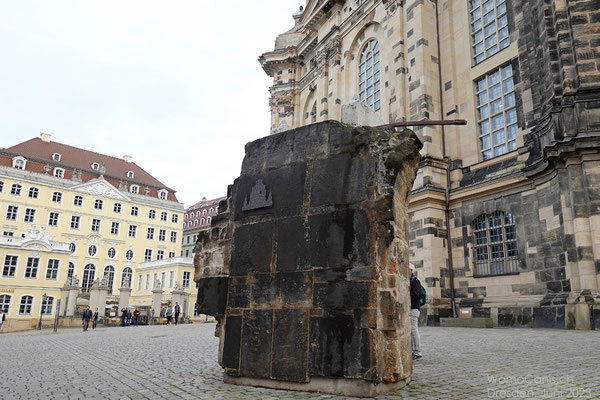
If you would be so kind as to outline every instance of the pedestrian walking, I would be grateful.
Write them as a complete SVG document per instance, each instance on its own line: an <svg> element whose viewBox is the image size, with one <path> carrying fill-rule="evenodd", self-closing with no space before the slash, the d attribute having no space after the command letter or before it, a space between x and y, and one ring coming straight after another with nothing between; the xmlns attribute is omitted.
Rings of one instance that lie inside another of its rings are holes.
<svg viewBox="0 0 600 400"><path fill-rule="evenodd" d="M177 301L174 307L174 317L175 325L179 324L178 323L178 321L179 315L181 311L181 307Z"/></svg>
<svg viewBox="0 0 600 400"><path fill-rule="evenodd" d="M6 315L2 309L0 309L0 332L2 329L2 327L6 318Z"/></svg>
<svg viewBox="0 0 600 400"><path fill-rule="evenodd" d="M140 314L140 311L136 308L133 313L133 320L134 326L138 326Z"/></svg>
<svg viewBox="0 0 600 400"><path fill-rule="evenodd" d="M173 313L173 309L171 305L171 303L169 303L165 311L165 315L167 320L167 325L171 325L171 322Z"/></svg>
<svg viewBox="0 0 600 400"><path fill-rule="evenodd" d="M412 357L414 361L422 358L421 350L420 337L418 326L418 322L420 314L420 310L422 303L424 289L418 279L414 274L415 270L415 266L411 263L409 263L410 275L410 286L411 308L410 312L412 347Z"/></svg>
<svg viewBox="0 0 600 400"><path fill-rule="evenodd" d="M98 307L95 307L95 310L93 314L92 315L91 322L92 320L92 330L95 330L97 325L98 319L99 321L99 316Z"/></svg>
<svg viewBox="0 0 600 400"><path fill-rule="evenodd" d="M87 306L82 315L82 319L83 331L87 331L88 329L90 320L92 316L92 311L91 311L89 306Z"/></svg>
<svg viewBox="0 0 600 400"><path fill-rule="evenodd" d="M131 325L132 315L131 310L129 309L127 310L126 321L126 325L129 326Z"/></svg>

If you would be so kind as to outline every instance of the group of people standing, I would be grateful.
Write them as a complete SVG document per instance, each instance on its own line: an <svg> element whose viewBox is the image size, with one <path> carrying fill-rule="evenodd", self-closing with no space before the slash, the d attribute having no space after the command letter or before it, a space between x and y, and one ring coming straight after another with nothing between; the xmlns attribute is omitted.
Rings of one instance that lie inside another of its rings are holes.
<svg viewBox="0 0 600 400"><path fill-rule="evenodd" d="M129 307L125 307L121 309L121 327L130 326L133 320L133 326L139 326L140 311L135 307L133 313ZM83 331L87 331L91 321L93 330L96 328L99 318L98 308L96 307L93 313L89 306L87 306L82 315L82 321ZM173 307L171 303L166 307L164 315L167 321L167 325L171 325L174 316L175 325L177 325L181 311L181 307L177 301ZM2 315L0 315L0 330L2 325Z"/></svg>
<svg viewBox="0 0 600 400"><path fill-rule="evenodd" d="M131 324L133 318L133 326L138 326L139 322L140 312L136 307L133 312L132 314L131 310L127 307L124 307L121 311L121 326L123 327L132 325Z"/></svg>
<svg viewBox="0 0 600 400"><path fill-rule="evenodd" d="M99 316L98 307L95 308L93 313L88 305L82 314L82 323L83 331L87 331L89 327L90 321L92 324L92 330L95 330L99 320ZM138 326L140 311L136 308L132 314L131 310L128 308L124 308L120 311L122 312L121 319L121 326L130 326L133 316L133 325Z"/></svg>

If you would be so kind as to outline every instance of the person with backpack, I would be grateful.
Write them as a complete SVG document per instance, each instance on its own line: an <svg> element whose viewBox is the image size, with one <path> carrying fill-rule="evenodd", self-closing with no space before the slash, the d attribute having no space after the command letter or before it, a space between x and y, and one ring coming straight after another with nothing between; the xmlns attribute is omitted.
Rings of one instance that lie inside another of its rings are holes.
<svg viewBox="0 0 600 400"><path fill-rule="evenodd" d="M410 275L410 286L411 308L410 312L411 326L412 350L412 357L414 361L422 358L420 340L420 336L418 326L418 322L420 314L420 307L426 303L426 292L418 279L414 274L415 270L415 266L411 263L409 263Z"/></svg>

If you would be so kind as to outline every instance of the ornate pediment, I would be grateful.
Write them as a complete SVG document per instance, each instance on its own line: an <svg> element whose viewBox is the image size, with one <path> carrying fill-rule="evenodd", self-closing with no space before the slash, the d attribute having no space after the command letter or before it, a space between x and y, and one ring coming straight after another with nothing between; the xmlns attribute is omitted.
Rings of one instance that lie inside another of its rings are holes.
<svg viewBox="0 0 600 400"><path fill-rule="evenodd" d="M80 185L75 186L72 190L77 192L89 194L100 197L127 201L131 200L127 196L118 190L113 186L101 177L100 178L92 180Z"/></svg>

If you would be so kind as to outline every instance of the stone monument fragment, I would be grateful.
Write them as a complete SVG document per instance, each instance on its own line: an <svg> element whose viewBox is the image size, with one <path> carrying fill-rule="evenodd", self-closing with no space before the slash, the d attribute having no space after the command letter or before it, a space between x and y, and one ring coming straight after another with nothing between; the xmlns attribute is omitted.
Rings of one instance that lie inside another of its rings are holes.
<svg viewBox="0 0 600 400"><path fill-rule="evenodd" d="M412 131L389 128L354 127L328 121L266 137L247 144L241 175L229 189L228 199L219 205L220 213L209 230L202 234L197 242L195 280L199 283L198 312L215 316L218 322L216 334L220 339L219 362L225 371L225 382L236 384L344 394L350 396L372 397L402 387L409 381L412 370L409 311L407 204L420 155L421 144Z"/></svg>

